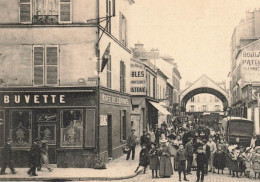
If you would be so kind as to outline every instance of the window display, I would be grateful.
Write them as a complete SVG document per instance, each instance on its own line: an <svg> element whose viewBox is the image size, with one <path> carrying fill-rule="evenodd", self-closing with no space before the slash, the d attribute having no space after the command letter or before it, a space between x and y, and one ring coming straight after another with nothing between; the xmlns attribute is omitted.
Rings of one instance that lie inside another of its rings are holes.
<svg viewBox="0 0 260 182"><path fill-rule="evenodd" d="M31 140L32 135L31 124L31 112L29 111L11 111L11 131L12 145L15 147L30 147L32 139Z"/></svg>
<svg viewBox="0 0 260 182"><path fill-rule="evenodd" d="M82 114L82 110L63 110L62 112L61 131L61 146L64 147L82 147L83 145L83 127Z"/></svg>

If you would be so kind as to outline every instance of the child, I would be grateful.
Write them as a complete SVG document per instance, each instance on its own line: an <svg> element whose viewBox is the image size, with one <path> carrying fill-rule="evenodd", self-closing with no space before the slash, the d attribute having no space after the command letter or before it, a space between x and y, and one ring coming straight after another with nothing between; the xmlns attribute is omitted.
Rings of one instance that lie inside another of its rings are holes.
<svg viewBox="0 0 260 182"><path fill-rule="evenodd" d="M185 181L189 181L186 177L186 169L185 171L186 165L186 152L185 152L183 144L181 144L183 143L179 144L179 148L176 154L176 160L178 163L178 169L179 177L179 181L181 181L181 173L182 171L184 175L184 179Z"/></svg>
<svg viewBox="0 0 260 182"><path fill-rule="evenodd" d="M135 171L136 173L141 165L142 167L143 165L144 169L143 173L145 174L147 165L149 164L149 154L145 144L143 144L142 148L139 155L139 164L136 170Z"/></svg>
<svg viewBox="0 0 260 182"><path fill-rule="evenodd" d="M200 171L201 173L201 182L205 181L204 180L205 168L206 163L207 165L207 157L205 153L203 152L203 148L201 145L199 148L198 146L197 152L197 156L196 160L197 164L197 182L199 182L200 176Z"/></svg>
<svg viewBox="0 0 260 182"><path fill-rule="evenodd" d="M260 180L260 146L258 146L255 148L255 152L252 157L252 164L253 170L255 173L255 177L256 179L256 175L258 172L258 177Z"/></svg>
<svg viewBox="0 0 260 182"><path fill-rule="evenodd" d="M247 148L245 154L245 165L246 167L245 172L245 176L248 178L250 178L251 165L252 153L252 148L248 147Z"/></svg>
<svg viewBox="0 0 260 182"><path fill-rule="evenodd" d="M224 151L222 150L220 146L219 147L216 153L215 154L213 164L216 169L218 169L218 175L219 173L220 168L222 170L222 174L223 174L223 170L225 167L225 161L226 159Z"/></svg>
<svg viewBox="0 0 260 182"><path fill-rule="evenodd" d="M246 157L245 154L244 149L242 146L240 149L240 152L238 156L238 163L240 172L240 176L242 176L243 172L245 174L246 165L245 164Z"/></svg>
<svg viewBox="0 0 260 182"><path fill-rule="evenodd" d="M156 178L158 178L158 172L160 165L160 163L157 150L156 148L156 144L154 143L151 144L151 149L149 153L150 155L150 168L152 171L152 178L154 178L154 170L156 174Z"/></svg>

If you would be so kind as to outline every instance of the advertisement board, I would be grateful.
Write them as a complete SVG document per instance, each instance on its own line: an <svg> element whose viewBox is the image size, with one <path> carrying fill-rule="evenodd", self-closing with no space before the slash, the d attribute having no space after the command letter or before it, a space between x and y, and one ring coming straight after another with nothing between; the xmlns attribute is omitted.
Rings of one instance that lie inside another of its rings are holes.
<svg viewBox="0 0 260 182"><path fill-rule="evenodd" d="M145 66L142 64L132 61L130 67L131 72L130 73L130 91L131 95L145 95L146 93L146 81Z"/></svg>
<svg viewBox="0 0 260 182"><path fill-rule="evenodd" d="M242 52L241 67L241 72L243 76L245 82L256 82L260 81L260 50L258 51L246 51Z"/></svg>

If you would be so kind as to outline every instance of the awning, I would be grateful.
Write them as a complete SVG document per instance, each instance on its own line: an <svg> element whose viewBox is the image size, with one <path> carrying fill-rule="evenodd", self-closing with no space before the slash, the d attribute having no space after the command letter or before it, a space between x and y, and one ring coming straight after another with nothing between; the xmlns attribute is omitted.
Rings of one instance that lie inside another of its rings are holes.
<svg viewBox="0 0 260 182"><path fill-rule="evenodd" d="M162 106L158 103L150 101L149 101L156 109L164 115L173 115L169 112Z"/></svg>

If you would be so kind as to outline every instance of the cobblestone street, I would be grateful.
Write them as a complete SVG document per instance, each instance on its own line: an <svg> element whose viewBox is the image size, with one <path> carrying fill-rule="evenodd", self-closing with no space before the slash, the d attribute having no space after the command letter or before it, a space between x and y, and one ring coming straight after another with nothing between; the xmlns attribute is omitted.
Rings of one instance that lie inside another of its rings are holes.
<svg viewBox="0 0 260 182"><path fill-rule="evenodd" d="M256 179L248 179L243 176L241 178L233 177L229 176L227 170L225 170L224 175L219 174L215 174L209 173L209 175L205 176L204 182L249 182L260 181L260 180ZM134 178L124 180L120 180L117 182L137 182L135 181L146 182L154 181L167 182L178 181L178 173L174 171L174 175L170 178L154 178L154 180L151 176L151 172L149 169L146 174L141 173ZM192 171L192 175L187 175L188 180L191 182L196 182L196 171ZM184 181L183 178L182 181Z"/></svg>

